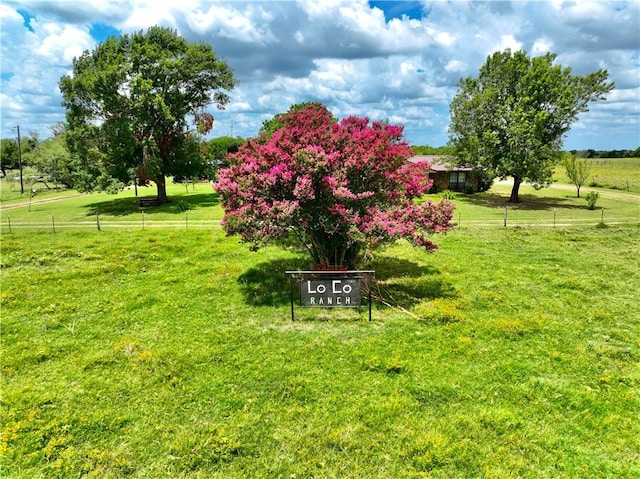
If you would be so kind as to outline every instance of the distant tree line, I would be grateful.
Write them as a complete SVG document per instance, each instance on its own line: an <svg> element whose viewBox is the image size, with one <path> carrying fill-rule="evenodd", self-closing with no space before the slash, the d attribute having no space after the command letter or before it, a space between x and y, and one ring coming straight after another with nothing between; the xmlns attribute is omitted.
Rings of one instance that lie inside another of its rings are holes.
<svg viewBox="0 0 640 479"><path fill-rule="evenodd" d="M94 178L87 174L86 170L68 150L65 139L67 124L59 123L51 127L53 136L41 141L36 132L30 132L21 138L21 161L23 168L30 168L33 177L27 181L31 181L36 177L48 187L48 181L57 186L76 189L80 191L91 191L91 181L95 182ZM173 178L175 182L190 181L196 179L214 179L218 169L227 165L226 158L229 153L235 153L246 140L238 137L221 136L207 140L200 138L194 138L194 158L198 160L185 165ZM17 139L13 138L2 138L0 142L0 177L6 177L8 172L19 168ZM132 178L137 174L133 168L130 172ZM137 178L138 185L144 184L143 180Z"/></svg>
<svg viewBox="0 0 640 479"><path fill-rule="evenodd" d="M580 158L605 158L609 159L616 158L640 158L640 146L634 150L596 150L592 149L576 150L570 150L569 153L574 156ZM455 153L454 149L450 146L445 146L435 147L427 145L416 145L411 146L417 155L432 155L453 156Z"/></svg>
<svg viewBox="0 0 640 479"><path fill-rule="evenodd" d="M581 158L636 158L640 157L640 146L634 150L595 150L591 149L581 150L570 150L570 153L575 156Z"/></svg>
<svg viewBox="0 0 640 479"><path fill-rule="evenodd" d="M428 145L415 145L411 147L417 155L434 155L451 156L455 153L453 148L449 146L432 147Z"/></svg>

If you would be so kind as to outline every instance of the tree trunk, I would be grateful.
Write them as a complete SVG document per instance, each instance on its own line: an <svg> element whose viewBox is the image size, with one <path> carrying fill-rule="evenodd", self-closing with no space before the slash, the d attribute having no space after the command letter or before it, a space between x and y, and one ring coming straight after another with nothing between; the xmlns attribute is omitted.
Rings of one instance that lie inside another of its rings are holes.
<svg viewBox="0 0 640 479"><path fill-rule="evenodd" d="M164 204L168 201L167 197L166 188L166 184L164 175L161 176L154 180L156 184L157 188L157 198L158 204Z"/></svg>
<svg viewBox="0 0 640 479"><path fill-rule="evenodd" d="M577 187L577 198L580 198L580 188L582 187L578 186Z"/></svg>
<svg viewBox="0 0 640 479"><path fill-rule="evenodd" d="M513 186L511 191L511 195L509 201L511 203L519 203L519 189L522 182L522 180L520 177L514 176L514 181Z"/></svg>

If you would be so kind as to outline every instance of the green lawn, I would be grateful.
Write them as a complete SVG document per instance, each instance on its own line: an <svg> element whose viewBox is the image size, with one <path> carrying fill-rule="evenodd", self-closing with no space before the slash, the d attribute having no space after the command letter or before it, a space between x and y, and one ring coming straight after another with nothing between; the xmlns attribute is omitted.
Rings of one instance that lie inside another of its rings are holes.
<svg viewBox="0 0 640 479"><path fill-rule="evenodd" d="M115 195L104 193L84 194L67 197L75 192L59 192L58 196L67 198L63 203L48 201L53 195L45 197L35 196L30 206L28 199L3 202L0 214L0 227L6 232L10 224L13 229L26 228L44 230L85 227L97 229L98 221L101 229L118 228L142 229L157 226L171 226L175 228L208 227L218 224L223 214L218 198L208 183L199 183L188 187L188 191L183 185L169 185L168 190L171 202L160 207L141 208L133 190L125 190ZM508 204L510 184L495 184L488 192L472 195L459 195L452 201L456 206L454 220L462 226L503 226L506 207L508 226L520 226L553 225L596 224L603 220L607 223L617 223L640 222L640 195L635 193L586 187L582 189L582 197L589 191L598 191L600 196L596 210L588 210L585 198L577 198L575 188L568 185L557 185L539 191L528 185L521 186L521 204ZM139 188L139 197L152 197L155 193L155 188ZM425 197L438 201L441 195L429 195Z"/></svg>
<svg viewBox="0 0 640 479"><path fill-rule="evenodd" d="M464 228L435 238L442 248L428 256L402 243L380 252L372 266L378 278L372 323L364 310L297 310L297 322L291 322L286 270L310 266L305 258L275 247L252 253L216 226L195 228L59 229L6 229L4 211L1 266L2 431L0 449L3 478L321 478L425 477L630 478L640 477L640 433L639 224L598 228L593 225L550 228ZM55 215L92 214L88 205L63 208L59 202ZM92 204L108 205L108 201L91 197Z"/></svg>
<svg viewBox="0 0 640 479"><path fill-rule="evenodd" d="M196 183L187 187L177 184L169 184L167 188L170 198L170 203L157 207L139 208L139 197L156 197L156 187L138 187L138 198L133 189L128 189L115 194L104 193L80 194L73 192L59 192L59 197L65 198L63 204L55 201L49 201L53 196L35 196L29 206L29 198L4 202L0 217L2 226L7 227L9 222L15 227L50 228L52 223L60 227L95 227L99 220L104 227L111 223L121 226L140 228L144 226L151 226L156 222L170 222L183 227L191 222L194 227L202 222L209 225L213 222L219 222L223 213L217 197L209 183Z"/></svg>
<svg viewBox="0 0 640 479"><path fill-rule="evenodd" d="M517 204L508 203L511 185L496 183L489 191L472 195L458 195L453 201L457 207L453 219L462 226L500 226L504 224L505 208L508 226L548 226L557 225L596 224L601 221L612 223L640 222L640 194L598 188L582 187L581 198L577 198L575 188L569 185L561 184L538 190L529 185L521 186L520 191L521 202ZM595 210L589 210L584 196L591 191L598 191L599 197Z"/></svg>

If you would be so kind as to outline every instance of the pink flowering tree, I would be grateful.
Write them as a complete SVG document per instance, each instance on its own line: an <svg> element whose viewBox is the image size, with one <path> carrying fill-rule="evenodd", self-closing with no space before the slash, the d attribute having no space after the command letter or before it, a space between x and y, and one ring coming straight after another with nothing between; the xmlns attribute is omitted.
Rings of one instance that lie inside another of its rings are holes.
<svg viewBox="0 0 640 479"><path fill-rule="evenodd" d="M282 126L271 134L247 141L236 153L228 156L229 166L219 171L216 189L220 194L225 213L223 225L228 235L238 234L255 249L272 242L293 239L310 254L317 267L354 267L376 247L404 239L428 252L438 247L427 238L435 232L445 231L451 227L453 207L449 202L434 203L428 200L418 204L413 200L428 191L432 182L427 178L428 164L409 164L405 161L412 155L412 150L402 139L402 128L378 122L370 123L367 118L348 117L337 123L322 104L311 104L301 109L293 109L278 118Z"/></svg>

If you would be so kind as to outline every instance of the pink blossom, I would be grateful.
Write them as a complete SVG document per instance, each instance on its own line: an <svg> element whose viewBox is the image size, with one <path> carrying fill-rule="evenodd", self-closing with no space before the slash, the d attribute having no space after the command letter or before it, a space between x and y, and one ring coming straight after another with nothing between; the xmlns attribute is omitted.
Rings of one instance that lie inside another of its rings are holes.
<svg viewBox="0 0 640 479"><path fill-rule="evenodd" d="M238 152L228 157L229 166L220 171L215 186L220 195L225 214L223 224L227 234L240 234L242 239L256 248L293 233L317 263L353 265L360 257L370 256L373 248L403 238L428 252L438 247L427 238L431 234L449 229L452 225L453 208L450 203L413 202L430 188L432 182L428 178L428 165L409 165L406 161L413 153L408 144L402 140L402 127L351 116L336 124L330 112L322 105L312 104L302 109L293 109L278 119L285 125L271 136L247 141Z"/></svg>

